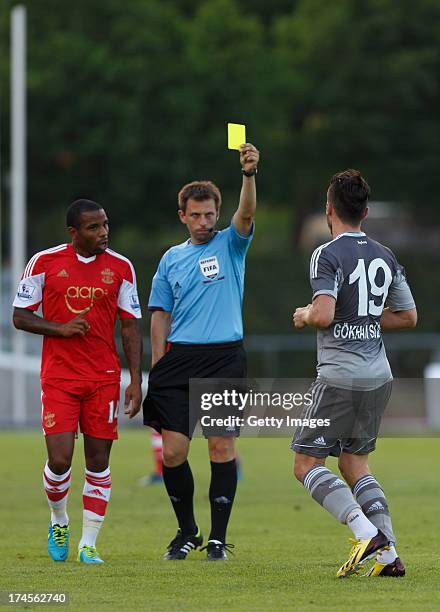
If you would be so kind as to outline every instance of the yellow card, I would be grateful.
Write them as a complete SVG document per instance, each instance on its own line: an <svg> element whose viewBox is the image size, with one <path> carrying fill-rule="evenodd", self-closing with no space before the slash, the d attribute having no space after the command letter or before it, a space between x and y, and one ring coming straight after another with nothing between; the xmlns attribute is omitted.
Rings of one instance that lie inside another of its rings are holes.
<svg viewBox="0 0 440 612"><path fill-rule="evenodd" d="M246 126L241 124L228 123L228 149L239 150L241 144L246 144Z"/></svg>

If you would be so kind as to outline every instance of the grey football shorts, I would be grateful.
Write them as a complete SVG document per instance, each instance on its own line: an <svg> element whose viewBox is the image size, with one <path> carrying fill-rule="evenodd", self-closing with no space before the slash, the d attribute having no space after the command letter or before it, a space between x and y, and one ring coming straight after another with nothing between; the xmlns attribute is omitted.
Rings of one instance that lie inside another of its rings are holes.
<svg viewBox="0 0 440 612"><path fill-rule="evenodd" d="M310 391L312 398L310 406L305 407L301 416L303 423L295 432L291 445L293 451L319 458L324 458L330 455L339 456L342 451L353 454L363 455L374 451L382 418L391 394L392 380L373 390L351 390L330 386L318 379L311 386ZM319 425L315 424L320 419Z"/></svg>

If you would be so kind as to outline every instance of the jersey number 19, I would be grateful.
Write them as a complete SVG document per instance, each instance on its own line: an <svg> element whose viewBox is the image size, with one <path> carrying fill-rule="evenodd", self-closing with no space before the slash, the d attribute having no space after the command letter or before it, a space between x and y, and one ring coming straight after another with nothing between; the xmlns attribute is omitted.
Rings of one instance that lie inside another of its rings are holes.
<svg viewBox="0 0 440 612"><path fill-rule="evenodd" d="M370 314L374 316L381 316L392 279L392 273L387 263L381 258L377 258L372 260L366 272L365 259L359 259L356 267L350 275L349 280L350 285L358 281L359 298L358 305L358 316L366 316ZM384 273L384 280L382 285L377 285L376 280L377 273L381 268ZM370 295L383 298L378 306L373 299L368 299Z"/></svg>

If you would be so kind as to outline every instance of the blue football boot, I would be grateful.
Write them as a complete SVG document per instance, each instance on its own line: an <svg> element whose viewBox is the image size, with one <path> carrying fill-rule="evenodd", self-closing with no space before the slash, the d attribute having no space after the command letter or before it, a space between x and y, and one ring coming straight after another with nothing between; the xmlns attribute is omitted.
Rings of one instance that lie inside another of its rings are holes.
<svg viewBox="0 0 440 612"><path fill-rule="evenodd" d="M78 558L77 558L80 563L93 564L103 564L104 562L100 557L95 547L86 545L78 550Z"/></svg>
<svg viewBox="0 0 440 612"><path fill-rule="evenodd" d="M58 524L50 524L48 534L48 551L51 558L55 561L65 562L68 556L69 544L69 526L61 526Z"/></svg>

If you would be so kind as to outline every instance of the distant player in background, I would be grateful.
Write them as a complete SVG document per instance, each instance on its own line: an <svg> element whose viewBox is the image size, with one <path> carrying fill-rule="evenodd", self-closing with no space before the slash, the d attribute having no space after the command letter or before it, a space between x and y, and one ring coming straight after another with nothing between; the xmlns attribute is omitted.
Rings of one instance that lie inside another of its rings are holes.
<svg viewBox="0 0 440 612"><path fill-rule="evenodd" d="M69 521L67 513L67 500L71 479L71 465L78 424L83 434L86 468L83 495L83 529L78 548L78 561L88 564L103 564L96 548L96 540L104 519L111 490L109 458L113 440L117 438L118 403L120 392L120 364L114 340L114 327L116 316L120 318L122 342L130 373L131 381L125 392L125 412L131 418L139 412L141 401L141 368L142 338L138 320L141 314L137 293L135 271L129 260L108 248L109 225L106 213L98 203L82 199L71 204L67 211L67 226L72 242L39 252L31 258L23 274L14 303L13 321L16 328L44 336L41 368L42 402L42 422L48 454L43 476L43 483L51 513L48 538L48 552L54 561L65 561L68 555L69 539ZM43 318L35 314L41 303Z"/></svg>
<svg viewBox="0 0 440 612"><path fill-rule="evenodd" d="M163 437L163 479L179 525L177 535L170 543L164 556L165 560L184 560L189 552L202 545L203 537L195 519L193 507L194 479L187 459L192 434L189 409L189 378L224 378L239 379L246 377L246 356L242 345L243 329L241 312L244 288L245 257L253 235L256 195L255 173L260 154L252 144L241 145L242 187L238 207L229 226L221 231L214 231L220 214L221 196L217 187L209 181L197 181L184 186L178 196L179 218L188 228L190 238L183 243L169 249L162 258L152 282L148 308L153 312L151 323L152 365L149 377L148 394L144 401L144 423L161 432ZM223 435L207 435L211 469L209 496L211 508L211 529L207 546L207 558L211 561L227 560L226 534L237 485L235 441L238 431L233 430Z"/></svg>
<svg viewBox="0 0 440 612"><path fill-rule="evenodd" d="M330 426L312 429L306 426L297 429L291 447L296 453L294 470L296 478L309 490L313 498L341 522L348 525L356 538L348 559L336 573L341 578L357 572L368 559L376 558L368 576L404 576L405 570L395 548L396 540L384 491L368 468L368 454L374 450L382 415L390 397L392 376L381 334L382 330L396 330L415 327L417 320L415 304L402 267L388 248L373 240L361 231L361 224L368 214L369 186L357 170L347 170L333 176L327 192L326 215L333 240L317 248L312 255L310 265L310 280L313 292L313 303L296 310L292 319L297 330L309 325L318 329L318 376L312 387L313 404L304 413L303 418L330 419ZM339 456L339 469L347 484L325 466L328 455Z"/></svg>
<svg viewBox="0 0 440 612"><path fill-rule="evenodd" d="M151 474L141 477L138 482L139 486L148 486L156 484L161 484L163 481L163 443L161 434L151 428L150 436L150 440L154 469Z"/></svg>
<svg viewBox="0 0 440 612"><path fill-rule="evenodd" d="M152 428L150 437L151 447L154 469L152 473L139 479L138 484L143 487L163 483L163 442L161 434ZM241 472L241 461L237 453L236 457L237 479L240 481L242 477Z"/></svg>

